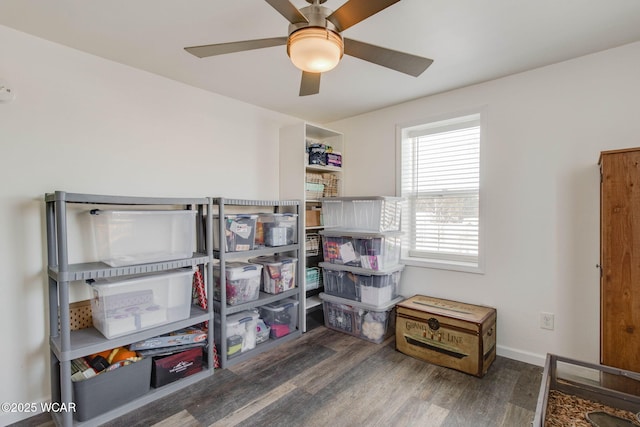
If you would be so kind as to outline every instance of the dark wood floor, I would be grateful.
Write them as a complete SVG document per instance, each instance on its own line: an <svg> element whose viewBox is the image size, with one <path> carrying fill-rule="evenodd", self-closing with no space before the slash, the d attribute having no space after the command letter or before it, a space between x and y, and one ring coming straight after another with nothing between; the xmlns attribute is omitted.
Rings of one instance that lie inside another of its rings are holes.
<svg viewBox="0 0 640 427"><path fill-rule="evenodd" d="M498 357L484 378L480 379L469 375L414 359L396 351L393 337L378 345L318 326L300 338L232 368L216 371L212 377L106 424L110 426L157 426L161 427L186 426L333 426L419 426L528 427L533 419L543 368L512 360ZM48 415L42 414L15 425L41 427L53 425Z"/></svg>

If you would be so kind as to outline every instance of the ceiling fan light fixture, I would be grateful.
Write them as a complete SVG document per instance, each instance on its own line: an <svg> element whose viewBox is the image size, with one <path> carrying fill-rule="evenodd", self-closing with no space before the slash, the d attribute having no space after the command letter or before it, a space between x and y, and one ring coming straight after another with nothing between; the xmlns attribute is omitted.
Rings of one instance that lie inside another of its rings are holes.
<svg viewBox="0 0 640 427"><path fill-rule="evenodd" d="M298 30L290 34L287 45L287 52L293 64L298 68L306 72L319 73L325 72L331 70L338 64L344 53L344 45L342 37L338 34L326 28L310 27L306 27Z"/></svg>

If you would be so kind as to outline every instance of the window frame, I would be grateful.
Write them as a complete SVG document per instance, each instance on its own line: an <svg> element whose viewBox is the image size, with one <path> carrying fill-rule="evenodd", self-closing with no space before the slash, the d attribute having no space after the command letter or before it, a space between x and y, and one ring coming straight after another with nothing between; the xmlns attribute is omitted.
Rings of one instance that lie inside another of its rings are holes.
<svg viewBox="0 0 640 427"><path fill-rule="evenodd" d="M486 210L486 198L484 190L484 177L486 169L485 162L485 156L487 149L487 107L483 106L462 111L454 112L398 124L396 126L396 195L400 196L402 192L402 151L403 141L410 130L422 127L428 127L439 122L444 122L474 115L479 115L480 131L479 176L478 196L479 200L478 207L479 211L478 220L478 251L477 262L469 262L461 260L418 257L419 256L411 256L405 238L402 243L401 261L406 265L428 268L441 269L481 274L485 273L485 253L487 229ZM405 201L405 209L410 208L410 201Z"/></svg>

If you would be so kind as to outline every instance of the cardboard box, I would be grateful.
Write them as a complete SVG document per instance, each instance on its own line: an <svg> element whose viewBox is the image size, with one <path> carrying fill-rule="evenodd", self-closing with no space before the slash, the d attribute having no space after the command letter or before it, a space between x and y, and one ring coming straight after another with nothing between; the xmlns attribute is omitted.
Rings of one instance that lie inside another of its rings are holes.
<svg viewBox="0 0 640 427"><path fill-rule="evenodd" d="M451 368L480 377L484 376L496 355L496 310L492 308L425 296L418 295L397 304L396 335L396 347L398 351L416 358L442 366Z"/></svg>
<svg viewBox="0 0 640 427"><path fill-rule="evenodd" d="M201 347L198 347L170 355L161 357L154 357L151 375L151 385L155 388L157 388L175 381L197 373L202 371L202 365L203 353Z"/></svg>
<svg viewBox="0 0 640 427"><path fill-rule="evenodd" d="M321 210L306 210L305 213L305 226L308 227L314 227L321 226Z"/></svg>

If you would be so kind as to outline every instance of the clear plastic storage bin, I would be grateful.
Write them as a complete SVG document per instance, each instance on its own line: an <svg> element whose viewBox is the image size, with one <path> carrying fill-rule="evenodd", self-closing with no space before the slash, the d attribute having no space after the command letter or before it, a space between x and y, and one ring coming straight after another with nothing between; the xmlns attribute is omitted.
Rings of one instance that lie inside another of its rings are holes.
<svg viewBox="0 0 640 427"><path fill-rule="evenodd" d="M323 258L326 263L341 264L373 270L384 270L392 268L398 265L400 260L401 240L401 234L397 232L393 233L377 233L355 232L336 230L321 230L323 245Z"/></svg>
<svg viewBox="0 0 640 427"><path fill-rule="evenodd" d="M251 301L257 300L259 297L261 278L262 265L242 262L229 262L225 264L226 286L226 302L230 305L235 305ZM220 280L220 265L213 265L214 285L214 298L219 301L221 300Z"/></svg>
<svg viewBox="0 0 640 427"><path fill-rule="evenodd" d="M297 258L276 255L274 256L262 256L250 259L249 262L256 264L261 264L263 267L262 283L261 288L264 292L272 294L278 294L296 287L296 274Z"/></svg>
<svg viewBox="0 0 640 427"><path fill-rule="evenodd" d="M370 305L380 305L392 300L398 296L398 287L402 271L405 266L399 265L390 269L379 271L368 270L355 267L326 263L320 263L319 266L323 268L323 273L324 293L361 302Z"/></svg>
<svg viewBox="0 0 640 427"><path fill-rule="evenodd" d="M125 279L99 279L91 283L95 297L91 300L93 326L109 339L188 318L190 314L193 269L185 269L166 273L158 273Z"/></svg>
<svg viewBox="0 0 640 427"><path fill-rule="evenodd" d="M256 344L259 344L268 341L270 334L270 327L267 325L265 323L262 319L258 318L257 323L257 333Z"/></svg>
<svg viewBox="0 0 640 427"><path fill-rule="evenodd" d="M323 303L323 307L325 326L329 328L355 336L362 339L376 343L380 343L395 332L395 317L393 313L396 304L404 299L403 297L398 297L380 306L375 306L337 297L323 293L319 293Z"/></svg>
<svg viewBox="0 0 640 427"><path fill-rule="evenodd" d="M196 211L187 210L104 210L97 209L89 211L99 260L113 267L189 258L193 255Z"/></svg>
<svg viewBox="0 0 640 427"><path fill-rule="evenodd" d="M224 216L226 252L235 252L253 250L255 245L255 239L256 227L258 214L229 214ZM219 227L219 215L213 215L213 227L214 249L219 251Z"/></svg>
<svg viewBox="0 0 640 427"><path fill-rule="evenodd" d="M288 334L296 330L298 318L298 301L290 298L287 298L276 302L259 307L260 316L270 328L270 336L273 338L279 338Z"/></svg>
<svg viewBox="0 0 640 427"><path fill-rule="evenodd" d="M298 214L286 213L280 214L276 213L274 214L258 214L258 224L257 222L258 232L256 235L256 243L271 247L297 244L298 238Z"/></svg>
<svg viewBox="0 0 640 427"><path fill-rule="evenodd" d="M226 323L227 351L227 357L231 358L245 352L255 348L257 340L257 331L258 313L254 311L244 311L227 316ZM221 324L219 315L216 315L214 322L215 327L214 332L215 339L218 349L222 349L220 340L221 334Z"/></svg>
<svg viewBox="0 0 640 427"><path fill-rule="evenodd" d="M398 197L377 196L373 197L335 197L322 199L322 209L324 226L352 230L378 232L400 231L403 198Z"/></svg>

